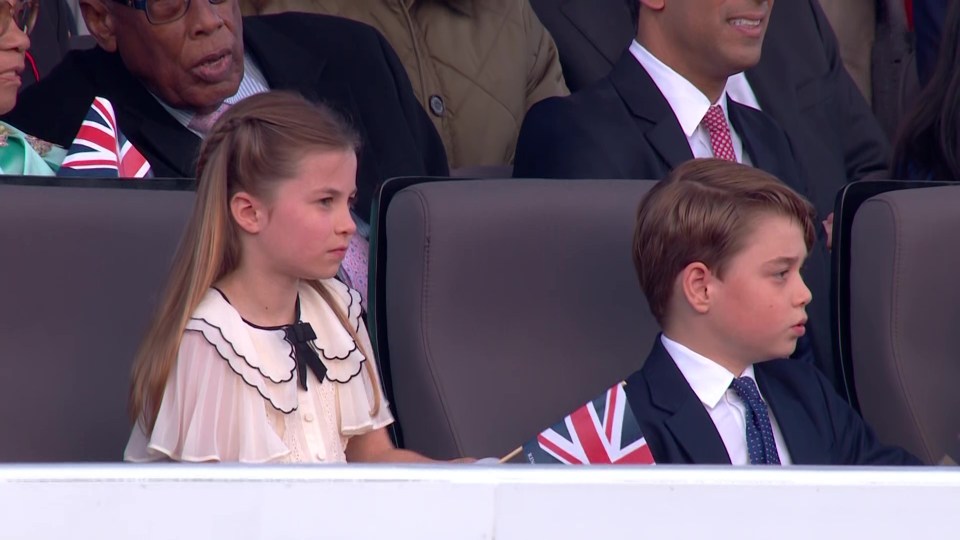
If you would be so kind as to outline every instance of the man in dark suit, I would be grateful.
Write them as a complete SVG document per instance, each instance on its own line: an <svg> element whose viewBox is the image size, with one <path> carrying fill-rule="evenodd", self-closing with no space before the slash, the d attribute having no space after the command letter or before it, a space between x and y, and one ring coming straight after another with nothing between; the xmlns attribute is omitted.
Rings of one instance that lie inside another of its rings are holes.
<svg viewBox="0 0 960 540"><path fill-rule="evenodd" d="M885 174L890 151L889 143L881 127L843 65L836 38L817 0L778 1L772 12L759 63L746 70L746 79L756 98L758 107L771 116L785 132L796 157L801 177L808 179L807 192L819 213L825 216L832 211L836 193L846 182ZM635 12L641 0L531 0L534 9L557 43L566 80L571 91L576 91L604 77L638 34L630 11Z"/></svg>
<svg viewBox="0 0 960 540"><path fill-rule="evenodd" d="M16 108L5 118L25 131L64 146L72 141L95 95L109 99L116 110L120 129L147 158L156 176L192 177L204 128L227 105L267 89L292 90L336 108L349 119L363 137L358 166L357 214L368 221L371 198L378 185L388 177L410 175L447 175L448 169L442 142L415 97L402 65L386 41L371 27L340 18L293 13L261 17L241 18L238 3L232 0L148 2L140 10L114 0L80 0L84 18L99 47L90 50L71 52L51 74L22 94Z"/></svg>
<svg viewBox="0 0 960 540"><path fill-rule="evenodd" d="M515 176L554 178L659 178L675 166L694 157L713 157L714 151L703 120L713 104L723 109L737 161L750 161L789 182L798 181L792 152L782 131L766 115L735 100L728 100L728 80L758 62L773 1L746 0L738 10L721 7L710 8L700 0L638 0L642 5L639 11L637 38L627 51L623 52L610 73L595 84L568 97L546 99L531 108L522 126L515 162Z"/></svg>
<svg viewBox="0 0 960 540"><path fill-rule="evenodd" d="M519 136L514 169L515 177L560 178L621 178L654 179L663 177L669 170L694 157L717 157L708 119L711 110L720 108L726 118L723 129L728 131L734 160L764 169L809 198L815 199L809 184L799 173L790 142L777 124L763 112L753 107L757 99L742 72L759 62L767 25L775 9L772 0L746 0L718 4L701 0L641 0L639 5L637 38L604 79L570 96L543 100L528 112ZM825 300L814 304L810 335L797 352L832 376L835 371L828 304ZM818 242L805 272L819 298L829 298L829 259L824 242Z"/></svg>
<svg viewBox="0 0 960 540"><path fill-rule="evenodd" d="M812 296L798 272L814 242L815 214L811 204L773 177L757 169L716 159L687 161L652 189L640 204L634 238L634 263L649 306L663 330L642 368L625 380L626 397L657 463L702 464L917 465L921 462L904 450L881 445L856 412L832 389L823 375L806 363L786 358L804 333L805 310Z"/></svg>

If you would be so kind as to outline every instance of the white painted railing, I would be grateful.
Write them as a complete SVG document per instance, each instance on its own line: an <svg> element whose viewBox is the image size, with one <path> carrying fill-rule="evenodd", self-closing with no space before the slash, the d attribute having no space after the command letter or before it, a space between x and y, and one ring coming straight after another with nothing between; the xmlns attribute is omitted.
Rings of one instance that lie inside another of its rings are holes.
<svg viewBox="0 0 960 540"><path fill-rule="evenodd" d="M652 467L416 466L282 467L166 464L149 466L109 465L0 465L0 539L140 540L201 539L284 539L344 538L529 540L563 538L605 539L622 538L738 538L815 539L960 538L960 468L909 469Z"/></svg>

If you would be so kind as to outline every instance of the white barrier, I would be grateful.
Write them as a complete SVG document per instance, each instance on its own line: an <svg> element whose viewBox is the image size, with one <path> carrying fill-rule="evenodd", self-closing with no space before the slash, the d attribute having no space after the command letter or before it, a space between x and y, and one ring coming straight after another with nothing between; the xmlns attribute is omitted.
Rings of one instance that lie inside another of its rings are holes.
<svg viewBox="0 0 960 540"><path fill-rule="evenodd" d="M0 539L142 540L199 539L270 539L346 538L535 540L542 538L784 538L956 538L960 508L960 468L907 469L654 467L442 466L253 467L218 465L144 465L0 465Z"/></svg>

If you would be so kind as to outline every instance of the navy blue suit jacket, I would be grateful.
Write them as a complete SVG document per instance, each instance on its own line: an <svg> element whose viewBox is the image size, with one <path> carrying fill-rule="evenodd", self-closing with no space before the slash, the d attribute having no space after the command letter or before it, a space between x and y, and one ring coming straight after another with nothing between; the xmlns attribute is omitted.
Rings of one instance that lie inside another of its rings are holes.
<svg viewBox="0 0 960 540"><path fill-rule="evenodd" d="M778 423L793 463L800 465L921 465L920 460L902 449L881 444L870 429L850 406L833 390L831 385L817 370L802 362L788 359L763 362L754 366L757 383ZM666 464L730 464L730 459L720 436L707 411L663 346L658 336L651 352L642 368L626 380L625 390L628 401L657 463Z"/></svg>

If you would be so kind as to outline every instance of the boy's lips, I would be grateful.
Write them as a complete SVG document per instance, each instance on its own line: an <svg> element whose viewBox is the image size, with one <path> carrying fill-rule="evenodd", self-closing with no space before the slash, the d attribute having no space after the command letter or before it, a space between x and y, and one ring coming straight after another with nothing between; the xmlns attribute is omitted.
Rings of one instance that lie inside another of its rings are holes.
<svg viewBox="0 0 960 540"><path fill-rule="evenodd" d="M803 320L792 326L791 329L800 336L804 335L806 331L805 327L808 319L803 319Z"/></svg>

